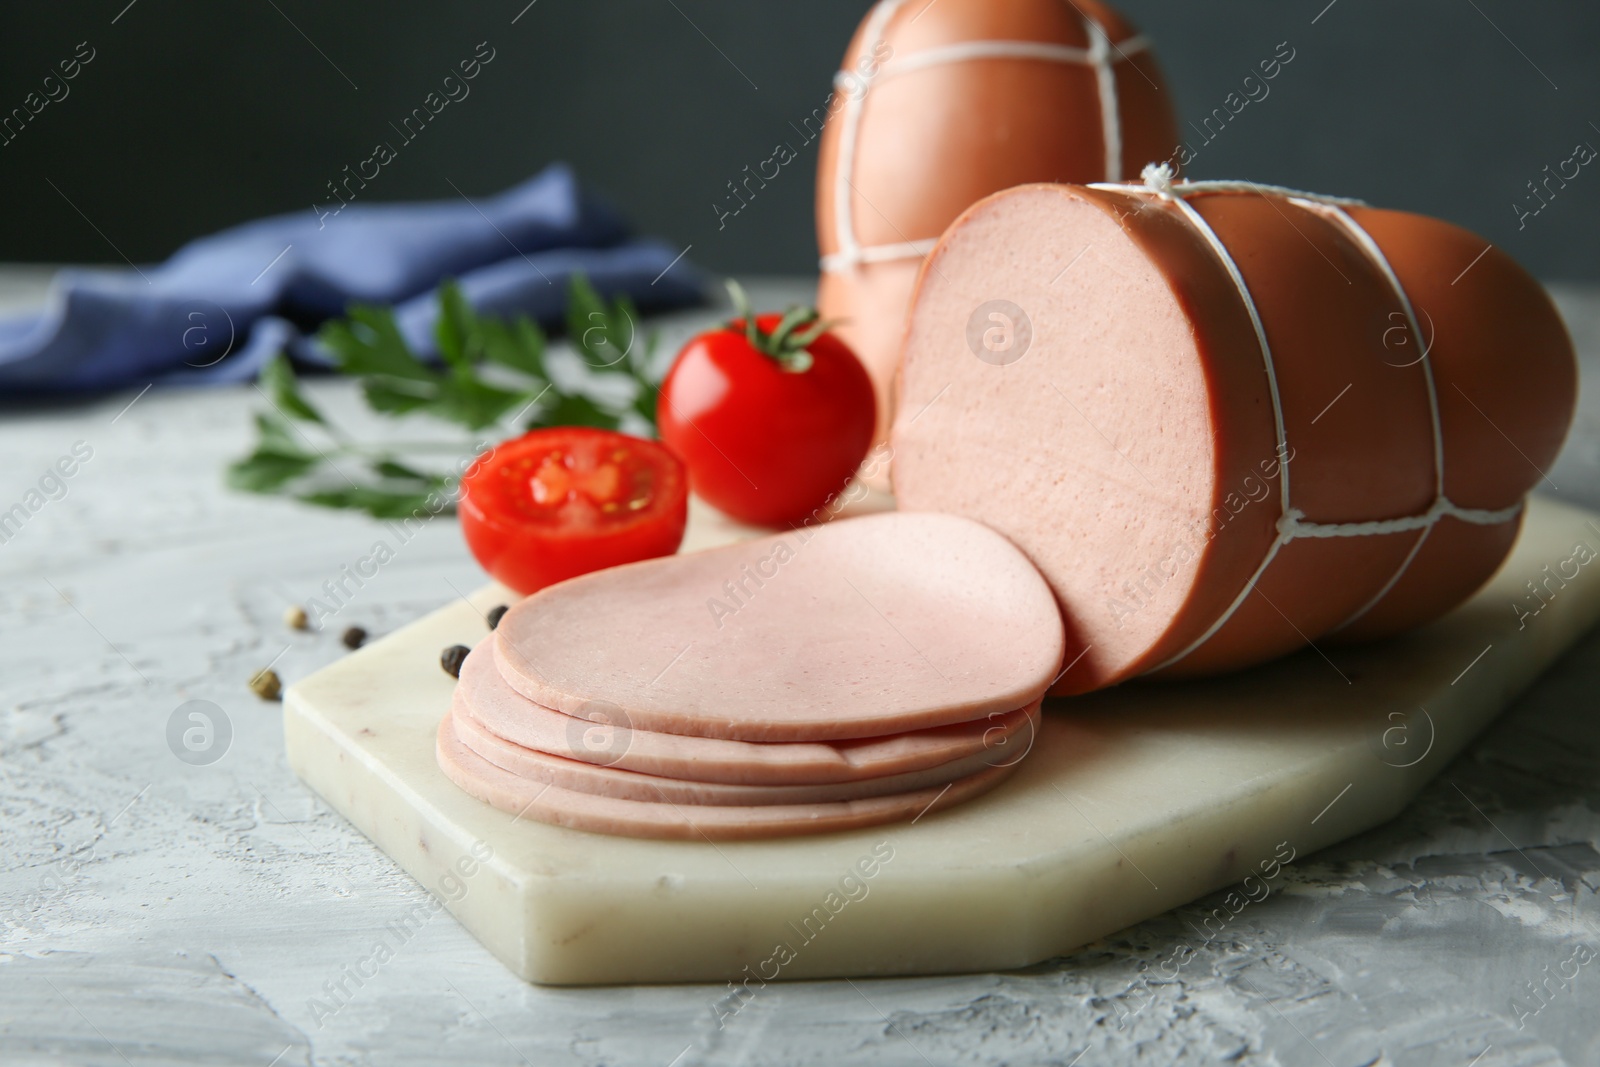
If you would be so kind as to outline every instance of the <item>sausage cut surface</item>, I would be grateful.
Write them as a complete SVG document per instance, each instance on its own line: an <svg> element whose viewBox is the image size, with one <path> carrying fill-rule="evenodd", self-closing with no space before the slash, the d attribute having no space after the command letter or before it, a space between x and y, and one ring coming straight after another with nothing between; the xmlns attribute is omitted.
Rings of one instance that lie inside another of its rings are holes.
<svg viewBox="0 0 1600 1067"><path fill-rule="evenodd" d="M1041 697L1060 669L1064 642L1061 617L1049 587L1025 556L1004 537L980 523L952 515L897 512L850 519L687 555L646 561L583 576L536 593L508 611L493 635L496 663L508 686L540 705L582 718L624 720L635 730L760 742L830 741L886 735L977 720L1025 707Z"/></svg>

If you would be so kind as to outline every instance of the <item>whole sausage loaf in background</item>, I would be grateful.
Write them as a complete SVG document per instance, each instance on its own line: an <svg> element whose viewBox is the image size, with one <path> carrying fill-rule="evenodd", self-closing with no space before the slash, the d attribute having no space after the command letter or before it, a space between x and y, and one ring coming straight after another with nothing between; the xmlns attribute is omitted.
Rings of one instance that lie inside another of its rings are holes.
<svg viewBox="0 0 1600 1067"><path fill-rule="evenodd" d="M1084 692L1138 675L1191 676L1251 665L1317 641L1381 637L1434 619L1467 599L1502 563L1519 529L1523 499L1557 455L1576 408L1576 363L1570 339L1543 288L1507 256L1476 235L1435 219L1245 183L1175 184L1166 167L1147 167L1145 185L1021 186L977 203L948 231L927 263L910 313L893 441L893 485L902 509L948 511L979 519L1012 539L1047 577L1065 615L1069 667L1054 692Z"/></svg>
<svg viewBox="0 0 1600 1067"><path fill-rule="evenodd" d="M879 401L879 440L885 435L892 406L891 391L909 299L922 260L948 225L968 206L988 195L1022 183L1116 181L1153 159L1167 159L1178 140L1174 108L1149 47L1126 20L1098 0L883 0L870 11L851 43L835 85L843 104L825 125L819 154L817 221L823 271L818 300L823 317L842 321L836 332L855 350L874 379Z"/></svg>

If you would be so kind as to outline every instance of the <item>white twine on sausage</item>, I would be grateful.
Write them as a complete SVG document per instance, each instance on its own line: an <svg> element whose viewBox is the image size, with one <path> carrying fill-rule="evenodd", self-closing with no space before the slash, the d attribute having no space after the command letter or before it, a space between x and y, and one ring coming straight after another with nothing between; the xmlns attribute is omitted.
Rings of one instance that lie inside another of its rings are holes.
<svg viewBox="0 0 1600 1067"><path fill-rule="evenodd" d="M1412 302L1387 258L1368 232L1355 221L1343 207L1329 205L1326 210L1328 215L1338 222L1378 267L1401 304L1408 327L1421 355L1432 427L1435 470L1435 499L1433 508L1456 508L1446 497L1444 481L1444 457L1442 428L1434 370ZM1385 599L1408 570L1435 528L1436 520L1425 526L1398 568L1369 600L1334 628L1334 632L1344 629L1363 617ZM1458 514L1453 516L1469 522L1474 520ZM1296 201L1304 206L1312 201Z"/></svg>
<svg viewBox="0 0 1600 1067"><path fill-rule="evenodd" d="M1143 184L1097 183L1090 188L1138 194L1153 194L1177 207L1213 250L1238 289L1260 347L1272 401L1278 451L1281 512L1276 535L1259 567L1224 612L1197 638L1178 653L1152 669L1152 673L1177 664L1207 642L1230 621L1284 546L1295 540L1385 535L1417 531L1422 533L1402 563L1374 597L1334 629L1349 626L1383 600L1405 574L1435 525L1447 516L1470 524L1490 526L1508 522L1522 511L1522 503L1496 510L1462 508L1445 496L1443 436L1434 373L1413 306L1386 256L1370 235L1344 209L1364 202L1245 181L1175 181L1172 169L1165 163L1147 165L1142 172ZM1185 198L1205 191L1269 193L1283 196L1299 207L1327 214L1346 230L1378 268L1402 306L1407 324L1422 354L1432 428L1435 476L1435 500L1423 514L1395 519L1342 523L1307 522L1304 511L1292 505L1288 441L1274 359L1258 308L1238 266L1215 231Z"/></svg>
<svg viewBox="0 0 1600 1067"><path fill-rule="evenodd" d="M1123 142L1114 62L1150 48L1147 38L1137 34L1114 44L1098 21L1081 14L1090 47L1086 48L1029 40L966 41L927 49L888 60L874 77L865 79L861 92L846 99L834 196L838 251L821 257L820 266L824 272L844 271L863 264L924 258L938 242L936 238L863 246L857 240L854 223L852 179L864 104L873 84L943 64L989 59L1018 59L1090 66L1095 73L1104 143L1106 182L1121 181ZM864 34L868 55L876 51L892 17L908 0L881 0L868 17ZM840 71L834 82L843 92L856 83L853 74Z"/></svg>
<svg viewBox="0 0 1600 1067"><path fill-rule="evenodd" d="M840 249L836 256L843 257L848 264L856 262L862 251L856 240L852 205L853 187L851 179L864 101L872 86L869 81L858 96L849 96L846 101L841 139L841 156L835 179L835 211ZM888 23L906 0L882 0L871 10L865 28L865 46L869 54L876 54ZM826 256L821 269L829 269Z"/></svg>
<svg viewBox="0 0 1600 1067"><path fill-rule="evenodd" d="M888 61L873 80L879 82L945 63L992 59L1028 59L1103 67L1112 70L1111 42L1098 23L1085 19L1091 47L1085 48L1042 41L1020 40L990 40L966 41L927 49ZM1128 38L1117 45L1125 54L1147 49L1150 43L1142 35ZM836 80L847 86L852 83L852 75L841 71Z"/></svg>
<svg viewBox="0 0 1600 1067"><path fill-rule="evenodd" d="M1107 181L1120 181L1122 176L1121 164L1123 151L1119 101L1117 93L1116 74L1112 64L1110 39L1103 27L1085 14L1084 20L1091 44L1087 60L1095 72L1098 98L1100 105ZM1123 53L1127 54L1128 43L1139 43L1131 39L1123 47Z"/></svg>

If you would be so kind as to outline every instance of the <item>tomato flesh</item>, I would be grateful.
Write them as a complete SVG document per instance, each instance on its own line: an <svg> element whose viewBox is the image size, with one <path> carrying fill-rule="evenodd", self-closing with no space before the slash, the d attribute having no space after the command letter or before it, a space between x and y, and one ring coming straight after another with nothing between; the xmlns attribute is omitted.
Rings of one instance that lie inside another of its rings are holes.
<svg viewBox="0 0 1600 1067"><path fill-rule="evenodd" d="M480 457L462 480L459 513L467 544L481 565L499 582L525 595L560 581L595 570L676 552L687 522L687 478L681 461L658 443L607 431L574 426L537 430L502 444Z"/></svg>

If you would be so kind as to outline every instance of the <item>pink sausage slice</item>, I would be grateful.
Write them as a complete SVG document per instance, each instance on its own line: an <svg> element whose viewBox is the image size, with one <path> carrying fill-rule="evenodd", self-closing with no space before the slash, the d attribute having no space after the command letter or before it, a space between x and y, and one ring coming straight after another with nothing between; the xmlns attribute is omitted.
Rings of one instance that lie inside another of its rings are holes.
<svg viewBox="0 0 1600 1067"><path fill-rule="evenodd" d="M825 803L754 806L686 806L667 801L645 802L576 791L519 777L483 759L456 739L452 715L441 719L437 744L438 763L443 773L468 794L514 815L572 828L626 836L688 840L738 840L840 831L920 817L975 797L998 785L1011 771L1013 765L990 768L947 785L894 795Z"/></svg>
<svg viewBox="0 0 1600 1067"><path fill-rule="evenodd" d="M855 518L687 555L645 561L588 575L543 590L510 609L495 632L496 660L507 684L538 704L584 718L624 716L634 729L758 742L790 742L870 737L967 722L1026 706L1044 694L1061 666L1064 630L1050 588L1024 555L992 528L954 515L898 512Z"/></svg>
<svg viewBox="0 0 1600 1067"><path fill-rule="evenodd" d="M749 785L694 781L650 775L573 760L516 745L492 734L458 704L452 711L454 734L465 747L500 769L533 783L546 783L571 791L639 801L718 806L757 806L831 803L936 788L1010 760L1000 752L982 752L925 770L851 782L802 785Z"/></svg>
<svg viewBox="0 0 1600 1067"><path fill-rule="evenodd" d="M1040 705L1037 700L1025 708L965 723L910 733L840 742L761 743L674 735L632 729L624 718L613 716L604 721L588 721L542 707L510 689L497 671L489 637L466 658L456 696L457 707L490 733L512 744L583 763L687 781L769 786L859 782L933 770L958 761L977 759L992 765L1016 762L1030 749L1039 727Z"/></svg>

